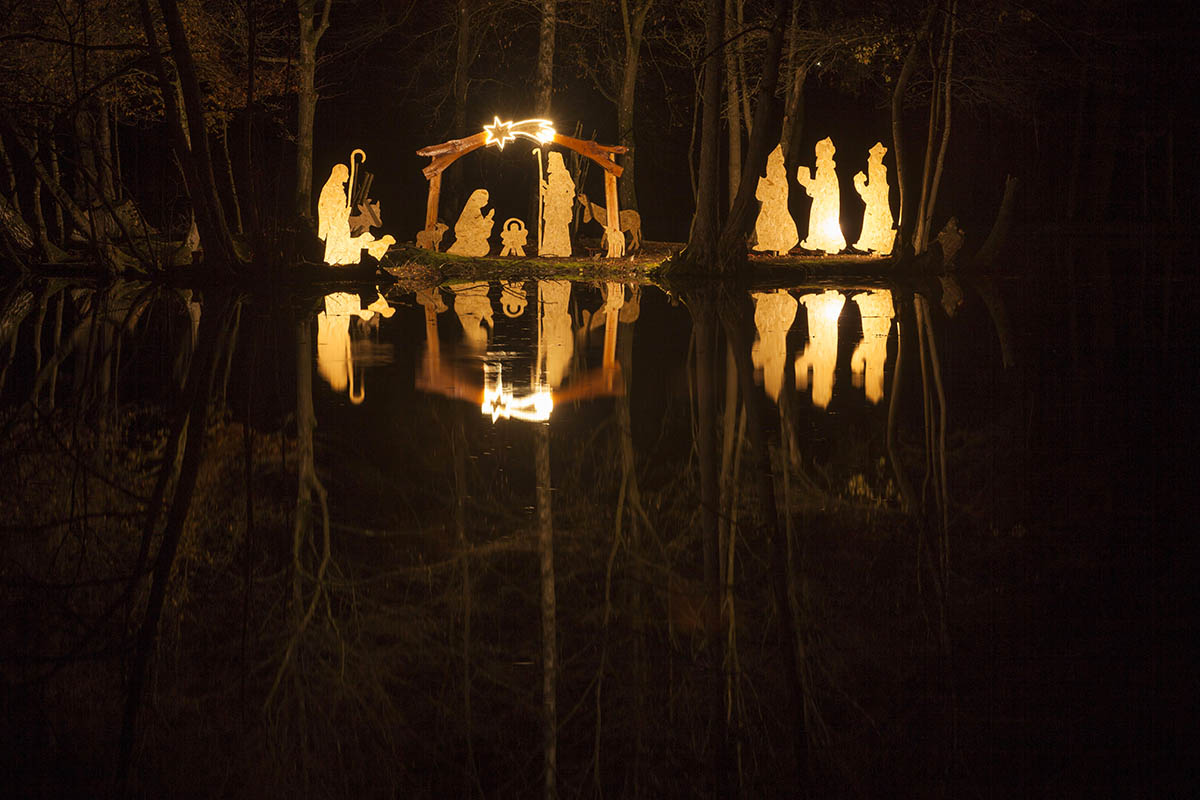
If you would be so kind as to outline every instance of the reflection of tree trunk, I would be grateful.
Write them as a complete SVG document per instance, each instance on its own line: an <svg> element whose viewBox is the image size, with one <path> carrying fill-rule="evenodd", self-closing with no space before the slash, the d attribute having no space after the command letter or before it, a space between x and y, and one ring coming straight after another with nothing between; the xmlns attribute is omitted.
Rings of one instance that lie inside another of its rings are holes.
<svg viewBox="0 0 1200 800"><path fill-rule="evenodd" d="M719 618L723 588L720 567L720 550L717 524L719 496L715 435L716 411L715 407L717 351L718 340L714 300L710 292L698 292L690 295L688 304L692 314L696 340L697 452L700 475L700 509L704 580L703 600L701 604L700 619L712 665L712 688L710 712L718 727L714 766L714 785L718 796L727 796L731 777L730 737L724 702L725 681L722 673L724 662L722 634Z"/></svg>
<svg viewBox="0 0 1200 800"><path fill-rule="evenodd" d="M466 532L466 501L469 491L466 472L467 446L462 407L456 405L452 438L452 445L454 480L454 520L457 544L461 554L462 650L462 678L463 723L465 732L466 758L463 771L463 797L474 795L478 780L473 748L471 650L472 587L470 570L469 543Z"/></svg>
<svg viewBox="0 0 1200 800"><path fill-rule="evenodd" d="M642 573L639 566L642 562L642 523L649 524L641 499L633 437L630 404L633 370L633 347L634 323L620 325L618 337L618 358L623 376L624 390L616 399L617 424L620 430L620 441L623 483L630 512L627 549L630 554L630 619L642 620ZM638 796L637 788L640 784L640 756L645 722L645 703L647 692L647 679L644 660L646 649L644 626L639 625L634 633L632 662L634 694L634 708L635 754L632 772L633 795Z"/></svg>
<svg viewBox="0 0 1200 800"><path fill-rule="evenodd" d="M896 358L890 391L886 438L888 453L901 495L904 510L908 512L915 508L914 492L896 452L897 419L900 393L902 388L904 357L904 342L901 319L897 318L896 325Z"/></svg>
<svg viewBox="0 0 1200 800"><path fill-rule="evenodd" d="M535 425L535 449L537 488L538 537L539 551L541 598L542 663L543 671L542 697L544 776L544 795L547 800L554 800L557 796L556 780L557 766L557 722L556 699L557 665L556 646L556 608L552 519L549 424L545 423Z"/></svg>
<svg viewBox="0 0 1200 800"><path fill-rule="evenodd" d="M799 634L799 623L790 600L791 566L788 560L786 536L779 523L778 507L766 434L761 394L755 388L751 353L753 309L748 308L749 297L743 296L738 298L727 298L721 303L722 323L734 354L747 418L759 495L762 500L762 524L770 539L773 592L779 616L787 669L789 715L792 721L793 750L797 769L797 797L803 797L808 789L808 738L806 720L807 702L802 674L803 660L803 642Z"/></svg>
<svg viewBox="0 0 1200 800"><path fill-rule="evenodd" d="M167 515L154 565L152 581L144 615L138 633L130 675L120 738L117 774L118 794L123 794L132 758L137 721L168 583L179 543L187 519L206 442L207 419L219 354L222 350L235 304L215 292L210 295L212 308L202 317L199 350L173 428L173 436L161 469L159 487L165 490L168 475L174 471L176 453L181 445L183 449L178 478L171 493ZM150 542L165 495L156 491L155 500L159 504L150 508L143 534L143 548ZM137 581L141 573L139 568L132 579Z"/></svg>

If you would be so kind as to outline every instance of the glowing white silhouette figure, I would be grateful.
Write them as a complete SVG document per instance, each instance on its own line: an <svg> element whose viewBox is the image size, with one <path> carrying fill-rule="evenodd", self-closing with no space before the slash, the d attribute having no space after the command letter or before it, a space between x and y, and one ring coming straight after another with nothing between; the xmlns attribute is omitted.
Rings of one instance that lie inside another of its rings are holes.
<svg viewBox="0 0 1200 800"><path fill-rule="evenodd" d="M878 141L870 150L867 175L860 171L854 177L855 189L865 204L863 224L859 239L854 245L854 249L886 255L891 253L895 237L887 180L887 167L881 162L888 149Z"/></svg>
<svg viewBox="0 0 1200 800"><path fill-rule="evenodd" d="M620 233L622 240L620 251L623 255L626 250L624 246L624 232L630 232L630 242L627 249L631 252L640 249L642 239L640 213L633 209L620 209L618 215ZM594 221L605 227L606 240L613 234L607 227L608 216L606 207L590 201L586 193L577 193L577 200L583 207L581 222L586 223Z"/></svg>
<svg viewBox="0 0 1200 800"><path fill-rule="evenodd" d="M865 395L873 403L878 403L884 395L884 372L887 355L887 347L894 310L890 290L882 289L855 295L852 299L858 305L862 322L863 339L856 348L851 358L852 382L855 387L865 387Z"/></svg>
<svg viewBox="0 0 1200 800"><path fill-rule="evenodd" d="M543 212L543 233L538 256L550 256L569 257L572 253L569 228L573 212L573 206L575 195L575 186L564 164L562 154L553 150L548 154L547 165L547 178L541 185L544 199Z"/></svg>
<svg viewBox="0 0 1200 800"><path fill-rule="evenodd" d="M752 294L755 304L755 323L758 335L752 347L751 355L756 374L768 395L777 402L781 391L786 360L786 337L795 319L798 306L797 300L783 289L772 292L757 292Z"/></svg>
<svg viewBox="0 0 1200 800"><path fill-rule="evenodd" d="M325 242L324 262L336 266L358 264L361 260L361 252L364 248L376 259L382 258L391 244L395 243L394 237L387 235L378 240L368 231L352 237L350 219L352 210L346 187L351 178L350 170L345 164L335 164L318 198L318 237ZM352 156L361 152L357 149Z"/></svg>
<svg viewBox="0 0 1200 800"><path fill-rule="evenodd" d="M814 405L826 409L832 397L837 355L838 320L846 298L836 290L827 290L823 293L805 295L798 301L807 307L808 339L803 352L795 361L795 369L797 388L803 390L808 388L810 369L812 373L812 400Z"/></svg>
<svg viewBox="0 0 1200 800"><path fill-rule="evenodd" d="M809 220L808 234L800 247L811 250L818 250L828 253L837 253L845 248L845 241L840 226L840 191L833 158L835 150L831 138L827 137L816 144L816 171L813 175L808 167L798 167L797 180L813 199Z"/></svg>
<svg viewBox="0 0 1200 800"><path fill-rule="evenodd" d="M458 220L454 227L455 241L446 251L452 254L475 257L487 256L490 252L489 239L494 223L494 209L490 209L486 215L481 212L490 199L486 189L476 189L470 196L466 202Z"/></svg>
<svg viewBox="0 0 1200 800"><path fill-rule="evenodd" d="M464 342L471 351L478 353L486 351L490 330L494 329L493 309L488 295L489 284L487 282L452 288L454 298L454 310L460 321L463 331Z"/></svg>
<svg viewBox="0 0 1200 800"><path fill-rule="evenodd" d="M788 208L788 187L781 145L777 145L768 158L765 177L759 178L755 196L762 204L755 225L756 243L753 249L784 255L794 247L798 240L797 228Z"/></svg>
<svg viewBox="0 0 1200 800"><path fill-rule="evenodd" d="M432 230L422 230L417 232L415 236L415 243L418 248L427 249L435 251L439 250L445 233L449 228L444 222L438 221Z"/></svg>
<svg viewBox="0 0 1200 800"><path fill-rule="evenodd" d="M503 224L501 233L502 247L499 256L525 256L525 247L527 243L528 231L523 221L517 218L510 218Z"/></svg>

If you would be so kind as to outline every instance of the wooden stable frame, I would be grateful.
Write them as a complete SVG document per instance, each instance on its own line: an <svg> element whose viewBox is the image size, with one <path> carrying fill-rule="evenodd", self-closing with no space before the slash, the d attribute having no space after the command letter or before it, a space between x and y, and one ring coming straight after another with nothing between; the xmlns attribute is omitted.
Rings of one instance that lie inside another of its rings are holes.
<svg viewBox="0 0 1200 800"><path fill-rule="evenodd" d="M486 130L471 136L425 147L417 151L418 155L430 157L432 162L422 170L429 183L424 231L433 232L437 223L442 173L457 159L481 147L492 143ZM628 147L599 144L556 133L547 144L556 144L574 151L592 160L605 170L605 193L607 208L607 229L620 231L617 181L624 169L616 163L616 154L627 152Z"/></svg>

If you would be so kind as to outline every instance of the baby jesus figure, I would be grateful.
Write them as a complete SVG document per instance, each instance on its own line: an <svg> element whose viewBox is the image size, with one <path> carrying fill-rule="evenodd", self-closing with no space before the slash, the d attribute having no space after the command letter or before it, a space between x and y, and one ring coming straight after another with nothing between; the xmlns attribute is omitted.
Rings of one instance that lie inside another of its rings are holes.
<svg viewBox="0 0 1200 800"><path fill-rule="evenodd" d="M501 234L502 246L499 256L525 256L524 249L527 243L528 230L522 220L515 218L511 218L505 221Z"/></svg>

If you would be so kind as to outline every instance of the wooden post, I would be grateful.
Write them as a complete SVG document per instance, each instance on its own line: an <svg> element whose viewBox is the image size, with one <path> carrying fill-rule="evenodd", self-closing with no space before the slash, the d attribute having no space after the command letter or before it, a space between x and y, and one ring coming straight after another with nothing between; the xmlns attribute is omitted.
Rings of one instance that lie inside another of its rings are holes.
<svg viewBox="0 0 1200 800"><path fill-rule="evenodd" d="M439 205L441 178L441 172L438 172L429 179L425 225L425 231L433 231L436 225Z"/></svg>
<svg viewBox="0 0 1200 800"><path fill-rule="evenodd" d="M607 212L607 218L606 229L620 231L617 186L617 176L611 171L606 170L604 175L605 179L605 189ZM612 152L606 157L615 164L615 156ZM608 252L608 256L614 256L610 248Z"/></svg>

